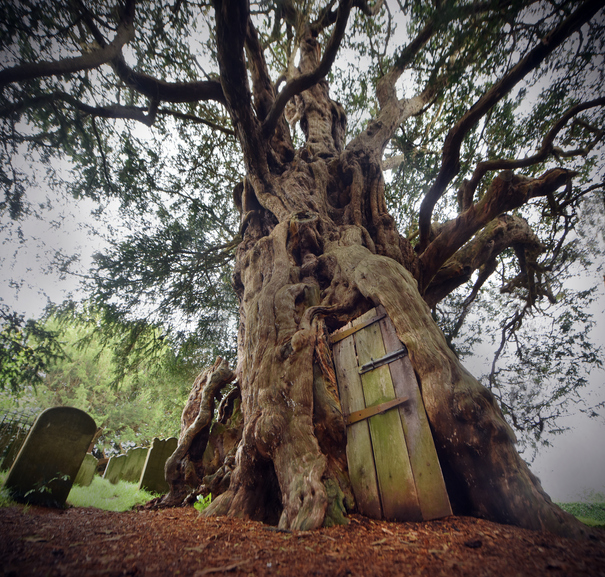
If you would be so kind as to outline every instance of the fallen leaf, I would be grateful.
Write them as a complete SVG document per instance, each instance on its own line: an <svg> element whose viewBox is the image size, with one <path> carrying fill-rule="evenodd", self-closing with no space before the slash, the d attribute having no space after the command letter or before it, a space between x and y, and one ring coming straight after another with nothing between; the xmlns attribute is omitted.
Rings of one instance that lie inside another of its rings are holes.
<svg viewBox="0 0 605 577"><path fill-rule="evenodd" d="M227 572L232 571L241 566L249 562L248 560L244 560L220 567L209 567L195 572L194 577L200 577L207 574L216 573Z"/></svg>
<svg viewBox="0 0 605 577"><path fill-rule="evenodd" d="M45 542L49 541L49 539L42 537L34 535L31 536L25 537L24 536L23 541L25 541L35 543L41 542Z"/></svg>
<svg viewBox="0 0 605 577"><path fill-rule="evenodd" d="M388 540L385 538L378 540L370 544L370 546L375 546L386 542Z"/></svg>

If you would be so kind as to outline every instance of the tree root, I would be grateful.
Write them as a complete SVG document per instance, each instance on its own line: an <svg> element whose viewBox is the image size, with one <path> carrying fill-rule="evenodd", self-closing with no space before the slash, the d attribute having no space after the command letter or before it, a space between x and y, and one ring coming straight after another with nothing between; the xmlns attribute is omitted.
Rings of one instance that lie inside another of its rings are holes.
<svg viewBox="0 0 605 577"><path fill-rule="evenodd" d="M205 433L201 443L195 447L197 455L202 455L207 444L208 436L214 413L214 400L218 392L228 384L235 380L235 374L229 367L227 362L218 356L213 366L204 370L196 379L182 415L181 426L181 432L177 448L165 463L165 477L170 487L169 493L164 496L157 505L161 507L172 507L181 505L192 491L201 481L198 476L195 465L190 455L190 451L195 440Z"/></svg>

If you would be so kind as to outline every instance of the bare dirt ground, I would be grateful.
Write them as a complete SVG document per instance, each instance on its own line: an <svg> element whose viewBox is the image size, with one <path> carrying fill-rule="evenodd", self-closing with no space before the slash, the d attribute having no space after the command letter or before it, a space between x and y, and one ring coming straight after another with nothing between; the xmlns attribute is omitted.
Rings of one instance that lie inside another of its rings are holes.
<svg viewBox="0 0 605 577"><path fill-rule="evenodd" d="M228 574L233 576L272 575L336 576L483 576L550 576L554 577L605 576L605 531L595 530L592 539L572 540L465 517L453 517L425 523L389 523L352 515L348 525L307 532L281 532L256 522L219 518L201 518L193 508L117 513L90 508L73 508L63 511L33 507L13 506L0 509L0 570L4 576L163 576L172 575L195 576Z"/></svg>

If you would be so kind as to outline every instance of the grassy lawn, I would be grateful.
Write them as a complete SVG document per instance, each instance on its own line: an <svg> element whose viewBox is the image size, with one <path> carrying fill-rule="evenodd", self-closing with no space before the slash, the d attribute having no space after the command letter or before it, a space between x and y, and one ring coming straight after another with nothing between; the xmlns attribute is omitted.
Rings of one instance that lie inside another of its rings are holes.
<svg viewBox="0 0 605 577"><path fill-rule="evenodd" d="M68 496L67 504L76 507L92 507L112 511L127 511L137 505L143 504L157 496L144 490L139 490L137 484L121 481L114 486L107 480L95 475L90 486L86 487L74 485ZM8 506L13 504L3 487L0 490L0 506ZM8 472L3 470L0 474L0 487L4 484Z"/></svg>
<svg viewBox="0 0 605 577"><path fill-rule="evenodd" d="M598 501L596 502L584 502L562 503L556 503L564 510L573 515L584 524L605 529L605 501Z"/></svg>
<svg viewBox="0 0 605 577"><path fill-rule="evenodd" d="M146 503L157 496L144 490L139 490L137 484L120 481L114 485L107 480L95 475L90 486L86 487L75 485L72 487L67 500L68 505L79 507L95 507L101 509L112 511L125 511L133 508L134 506Z"/></svg>

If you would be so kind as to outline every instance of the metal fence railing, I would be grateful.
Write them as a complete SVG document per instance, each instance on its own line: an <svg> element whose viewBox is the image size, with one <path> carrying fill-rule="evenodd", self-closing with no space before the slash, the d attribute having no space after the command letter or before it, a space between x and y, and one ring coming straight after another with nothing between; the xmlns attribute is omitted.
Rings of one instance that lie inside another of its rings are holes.
<svg viewBox="0 0 605 577"><path fill-rule="evenodd" d="M11 410L0 414L0 470L8 470L14 461L39 411L32 409Z"/></svg>

